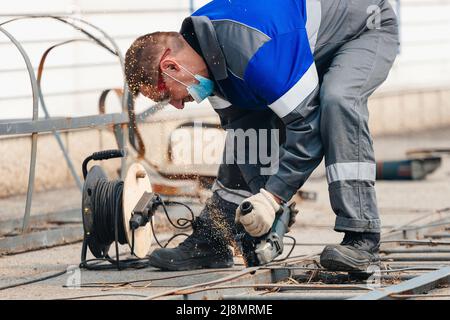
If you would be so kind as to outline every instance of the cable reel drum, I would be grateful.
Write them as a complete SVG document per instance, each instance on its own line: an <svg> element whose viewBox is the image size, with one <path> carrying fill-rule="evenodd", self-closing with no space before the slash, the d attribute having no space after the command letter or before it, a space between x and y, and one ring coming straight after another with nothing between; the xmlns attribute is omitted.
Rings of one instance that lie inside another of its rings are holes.
<svg viewBox="0 0 450 320"><path fill-rule="evenodd" d="M149 222L153 217L152 205L155 201L150 180L144 167L138 163L134 163L128 168L126 176L123 182L119 180L115 181L117 186L115 197L117 208L97 208L105 205L106 199L99 202L98 193L99 184L104 183L108 178L101 166L95 164L87 172L87 163L92 160L104 160L121 157L125 155L123 150L109 150L94 153L83 161L83 173L85 180L82 196L82 216L84 232L82 255L82 266L86 266L87 247L95 258L113 261L108 254L111 244L116 243L117 264L119 264L117 241L121 244L128 244L132 253L138 258L142 259L149 253L153 238L152 228ZM110 215L108 222L114 221L103 227L99 225L100 214ZM109 241L105 241L105 237L100 231L109 233Z"/></svg>

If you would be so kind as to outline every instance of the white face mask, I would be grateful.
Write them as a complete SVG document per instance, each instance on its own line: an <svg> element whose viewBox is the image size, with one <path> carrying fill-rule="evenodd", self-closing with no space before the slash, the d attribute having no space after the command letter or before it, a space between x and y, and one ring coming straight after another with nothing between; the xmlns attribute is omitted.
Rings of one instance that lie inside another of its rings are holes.
<svg viewBox="0 0 450 320"><path fill-rule="evenodd" d="M211 96L214 90L214 82L209 79L197 74L195 75L184 67L180 65L180 67L194 77L199 83L195 84L188 85L168 74L164 72L163 73L168 76L175 81L185 86L188 92L195 101L199 103L206 99L207 97Z"/></svg>

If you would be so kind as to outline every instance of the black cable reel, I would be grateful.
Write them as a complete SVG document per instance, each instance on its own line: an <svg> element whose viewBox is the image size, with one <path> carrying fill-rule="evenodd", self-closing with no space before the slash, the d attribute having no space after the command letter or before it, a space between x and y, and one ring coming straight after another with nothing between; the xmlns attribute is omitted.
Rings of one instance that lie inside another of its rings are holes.
<svg viewBox="0 0 450 320"><path fill-rule="evenodd" d="M194 214L191 208L184 203L173 201L163 201L159 195L152 192L152 185L144 167L139 163L133 163L128 169L124 180L115 180L109 181L105 172L100 165L94 165L88 170L88 162L124 157L126 153L122 150L107 150L94 153L84 160L82 166L84 181L82 197L82 215L84 234L80 267L92 270L99 270L110 269L115 267L119 270L130 267L141 268L148 266L148 261L146 257L150 250L153 238L160 247L165 247L171 240L180 235L188 236L184 233L175 234L163 246L154 233L153 218L156 212L157 208L161 206L170 224L177 229L186 229L192 226L194 219ZM275 221L270 233L258 239L248 236L245 232L245 238L249 241L243 241L244 258L249 266L265 264L271 261L283 252L283 244L281 240L288 230L290 214L290 208L283 205ZM179 218L175 223L171 220L166 205L168 204L183 206L190 211L191 219ZM129 246L132 254L137 258L120 260L119 249L119 244ZM110 247L114 242L115 258L109 256ZM244 202L242 212L253 210L245 204L252 205ZM96 259L87 260L87 248ZM287 256L291 254L293 247ZM106 266L103 262L109 262Z"/></svg>
<svg viewBox="0 0 450 320"><path fill-rule="evenodd" d="M88 170L88 162L124 157L126 153L122 150L107 150L94 153L85 159L82 166L84 181L82 197L82 213L84 233L80 267L97 270L115 267L119 270L130 267L138 268L147 266L146 256L149 252L154 237L152 219L157 207L161 205L165 207L159 195L153 193L150 181L143 166L138 163L133 163L128 169L124 181L118 180L109 181L105 172L100 165L94 165ZM119 253L119 244L128 244L131 250L131 254L138 258L120 260ZM108 253L113 242L115 246L115 259L111 258ZM88 248L96 259L86 260ZM100 263L105 261L112 263L106 265Z"/></svg>

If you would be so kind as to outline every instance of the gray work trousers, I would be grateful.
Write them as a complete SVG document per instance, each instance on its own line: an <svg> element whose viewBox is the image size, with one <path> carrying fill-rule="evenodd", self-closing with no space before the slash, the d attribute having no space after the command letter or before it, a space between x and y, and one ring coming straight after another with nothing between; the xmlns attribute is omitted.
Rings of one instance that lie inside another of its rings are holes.
<svg viewBox="0 0 450 320"><path fill-rule="evenodd" d="M349 231L379 233L381 225L378 212L375 188L375 162L373 146L368 124L369 114L367 104L368 98L385 80L392 66L398 51L398 29L396 15L387 1L377 0L340 1L322 0L322 20L314 53L320 81L319 103L306 118L305 137L302 146L313 155L302 164L305 180L319 164L324 155L325 161L331 206L336 215L335 230L341 232ZM219 197L230 205L228 210L221 204L224 217L232 224L237 204L247 197L263 188L268 177L260 174L261 164L236 164L224 163L220 166L218 177L214 187L214 198ZM218 111L222 124L225 129L273 128L280 129L280 144L284 142L283 131L284 125L271 110L260 112L244 110L232 106ZM378 7L380 16L369 20L369 6ZM209 217L209 211L206 207L200 215L200 220L207 221Z"/></svg>

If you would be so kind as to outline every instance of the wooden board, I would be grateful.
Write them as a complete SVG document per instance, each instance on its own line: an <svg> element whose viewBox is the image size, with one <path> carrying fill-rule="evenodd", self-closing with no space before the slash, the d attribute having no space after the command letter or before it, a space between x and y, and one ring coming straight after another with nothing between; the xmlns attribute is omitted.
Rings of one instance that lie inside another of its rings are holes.
<svg viewBox="0 0 450 320"><path fill-rule="evenodd" d="M132 212L139 200L145 191L152 192L151 184L145 169L140 163L134 163L129 168L124 182L123 199L123 215L124 221L123 221L125 228L127 240L131 249L132 241L132 235L129 224L130 219L132 215ZM135 255L140 258L145 258L150 249L153 238L150 222L148 224L135 230L134 249ZM139 173L145 173L145 176L139 178Z"/></svg>

